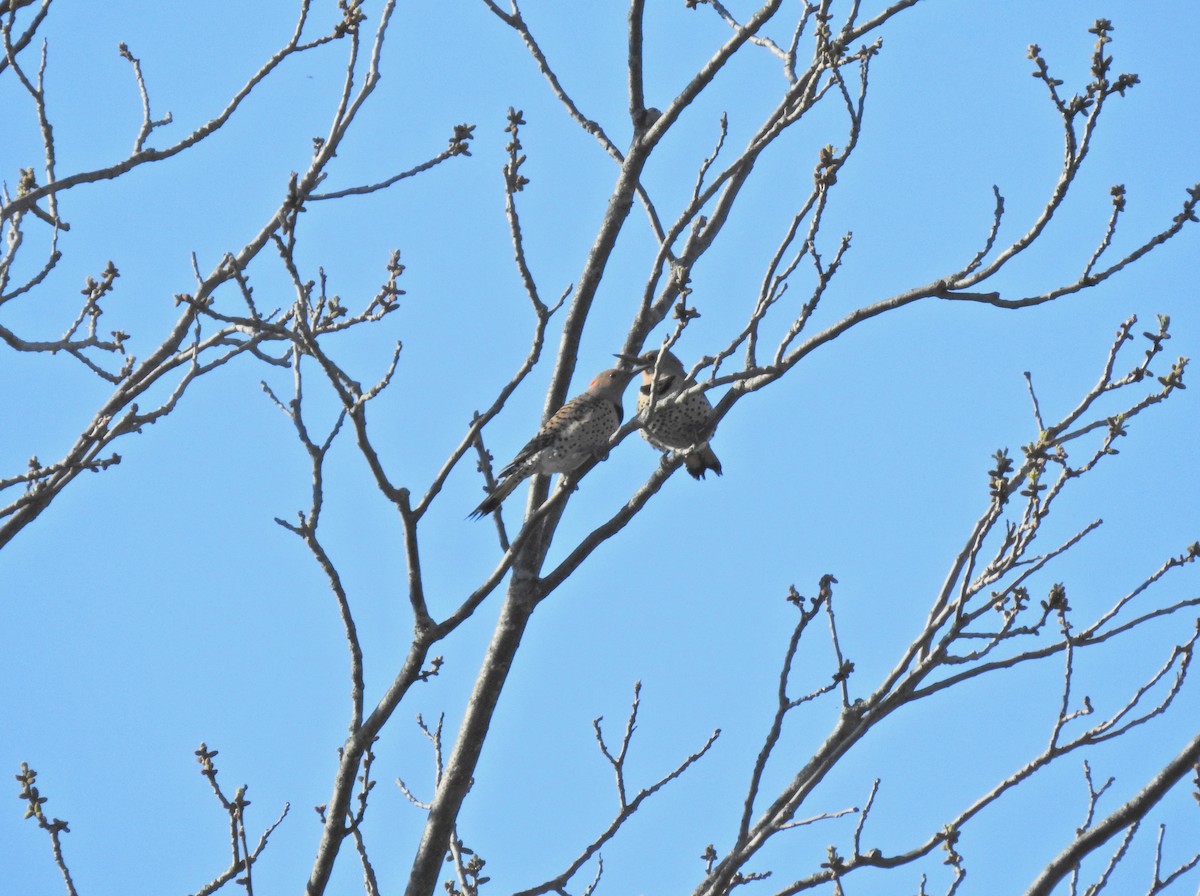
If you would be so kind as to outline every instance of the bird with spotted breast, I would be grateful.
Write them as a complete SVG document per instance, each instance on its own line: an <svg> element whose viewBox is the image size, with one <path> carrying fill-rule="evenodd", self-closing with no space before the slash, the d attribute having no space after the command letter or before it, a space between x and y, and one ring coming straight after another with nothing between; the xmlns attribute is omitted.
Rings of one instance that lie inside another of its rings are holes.
<svg viewBox="0 0 1200 896"><path fill-rule="evenodd" d="M668 350L652 350L629 360L643 369L643 378L638 397L638 413L644 416L643 436L652 446L664 452L676 451L683 454L685 468L692 477L699 480L710 470L718 476L722 475L722 466L709 444L712 407L704 392L698 391L678 402L671 400L686 390L697 385L695 380L687 376L685 368L678 358Z"/></svg>
<svg viewBox="0 0 1200 896"><path fill-rule="evenodd" d="M642 369L639 363L634 362L630 369L605 369L593 379L587 391L570 400L551 416L535 435L500 472L499 480L489 495L469 516L478 519L496 511L521 482L535 473L569 473L577 469L593 456L600 457L606 454L609 441L623 419L622 395L631 378Z"/></svg>

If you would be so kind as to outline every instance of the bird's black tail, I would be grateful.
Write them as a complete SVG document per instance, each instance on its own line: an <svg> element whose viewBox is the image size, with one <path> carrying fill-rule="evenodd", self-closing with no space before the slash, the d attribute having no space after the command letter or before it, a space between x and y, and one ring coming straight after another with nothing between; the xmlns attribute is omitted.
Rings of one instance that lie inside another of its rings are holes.
<svg viewBox="0 0 1200 896"><path fill-rule="evenodd" d="M470 513L468 519L478 519L491 514L498 510L504 500L508 497L524 477L509 477L501 480L494 489L475 510Z"/></svg>
<svg viewBox="0 0 1200 896"><path fill-rule="evenodd" d="M697 450L685 456L684 462L688 473L697 480L703 479L707 471L711 471L720 477L723 471L720 461L710 447L706 444Z"/></svg>

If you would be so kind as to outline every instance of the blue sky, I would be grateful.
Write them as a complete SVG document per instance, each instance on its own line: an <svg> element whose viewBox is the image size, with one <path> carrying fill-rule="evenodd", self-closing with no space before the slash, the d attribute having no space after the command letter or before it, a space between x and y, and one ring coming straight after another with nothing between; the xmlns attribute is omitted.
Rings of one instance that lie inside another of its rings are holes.
<svg viewBox="0 0 1200 896"><path fill-rule="evenodd" d="M1085 295L1014 313L972 304L922 304L868 323L811 356L779 384L737 405L713 441L726 475L697 484L681 474L538 611L510 677L458 831L489 863L495 894L554 876L615 811L609 770L592 740L592 718L619 734L636 680L644 685L631 771L636 785L650 784L722 728L711 755L652 801L608 849L601 892L663 894L689 890L702 876L701 850L733 836L749 767L770 719L777 673L793 620L787 586L813 596L820 575L832 572L843 647L857 667L851 690L868 693L919 628L944 573L985 504L991 453L1036 437L1022 371L1031 371L1046 416L1062 415L1095 380L1119 321L1171 314L1170 357L1200 352L1194 232ZM0 555L9 637L0 658L0 771L33 765L52 815L71 821L64 848L81 894L193 892L226 865L227 825L191 755L202 740L214 748L226 790L248 783L252 825L263 829L292 802L255 875L265 891L296 892L306 881L348 713L347 658L334 604L303 544L273 522L308 505L308 461L258 381L286 391L289 377L243 361L197 382L173 416L120 446L120 467L78 480ZM298 260L352 305L373 297L393 247L404 253L403 308L376 329L329 342L356 377L376 380L396 339L405 343L394 384L371 409L372 433L396 479L419 492L525 354L533 322L511 259L502 195L506 108L524 109L527 190L519 197L531 266L547 298L576 280L604 209L616 168L556 105L518 40L478 2L401 6L385 48L382 83L331 170L330 189L379 180L441 151L455 123L476 125L472 154L386 192L308 210ZM928 3L895 19L874 64L862 144L842 173L826 220L826 248L853 229L853 248L823 310L830 318L963 265L987 234L996 183L1009 211L1000 239L1015 237L1043 203L1062 159L1058 121L1024 53L1036 41L1068 92L1085 83L1096 17L1113 19L1116 70L1137 72L1143 82L1110 107L1072 198L1044 242L991 284L1011 296L1039 292L1078 272L1104 230L1111 184L1125 184L1129 202L1114 249L1128 249L1167 225L1200 174L1200 91L1189 63L1200 14L1191 2ZM178 312L171 297L192 287L191 252L205 271L260 229L327 123L343 62L337 45L288 64L222 131L187 155L66 195L64 260L36 296L3 309L5 326L47 338L66 329L83 282L112 259L122 273L103 319L130 332L139 355ZM209 118L292 30L292 2L254 4L60 3L47 21L48 80L61 172L113 161L129 150L141 114L120 41L142 60L157 116L170 109L174 139ZM907 849L1043 744L1058 700L1057 659L889 719L821 788L808 815L859 805L880 776L873 838L884 851ZM1195 388L1138 418L1110 461L1066 496L1045 537L1065 537L1099 516L1106 523L1037 583L1065 582L1073 607L1095 614L1200 535ZM350 592L365 652L369 706L391 679L410 635L399 525L347 440L333 450L325 539ZM721 349L746 315L778 233L807 189L817 148L843 133L820 118L765 158L725 237L695 270L692 301L702 313L676 349L689 360ZM447 665L399 709L381 741L367 835L385 893L398 891L424 820L392 784L398 776L428 799L434 763L414 716L456 726L499 606L498 594L440 649ZM961 843L971 892L1020 891L1071 834L1086 806L1078 756L987 813ZM108 390L64 359L0 354L0 477L63 453ZM525 15L579 106L625 142L624 5L529 3ZM669 209L682 201L726 111L732 135L748 134L782 82L766 52L746 52L649 164L645 182ZM426 585L434 614L449 612L499 557L493 526L462 519L482 494L470 460L455 471L423 526ZM618 350L653 257L643 214L635 208L597 298L572 392ZM712 11L649 3L646 101L660 106L726 34ZM1187 688L1171 716L1088 756L1099 780L1116 773L1110 810L1193 736L1200 700ZM629 439L586 480L564 519L550 562L619 506L659 461L641 439ZM1180 619L1082 669L1082 690L1109 709L1190 630ZM15 787L0 815L0 860L13 893L60 892L45 836L22 818ZM793 832L762 855L773 891L852 835L852 817ZM496 461L507 461L537 426L551 367L541 365L485 434ZM39 160L31 110L1 78L3 179ZM1196 808L1182 788L1163 804L1169 857L1186 858ZM920 870L945 889L938 858L890 877L862 875L849 893L915 892ZM784 745L790 762L823 736L837 708L830 702L796 720ZM796 687L826 681L834 663L819 637L801 650ZM254 282L262 305L291 301L278 264L264 256ZM1197 574L1185 569L1154 600L1196 596ZM1144 888L1152 831L1137 841L1130 886ZM337 892L355 892L361 875L346 853L335 876Z"/></svg>

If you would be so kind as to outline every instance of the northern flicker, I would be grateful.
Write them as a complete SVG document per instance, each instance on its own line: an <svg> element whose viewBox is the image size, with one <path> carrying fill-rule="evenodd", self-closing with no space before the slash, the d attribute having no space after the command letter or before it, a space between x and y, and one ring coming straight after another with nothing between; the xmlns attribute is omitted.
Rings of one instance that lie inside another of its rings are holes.
<svg viewBox="0 0 1200 896"><path fill-rule="evenodd" d="M689 475L698 480L704 478L708 470L722 476L721 463L708 444L712 407L704 392L696 392L679 403L671 403L674 397L696 384L695 380L686 376L686 371L679 359L668 351L653 350L631 361L643 368L643 378L638 397L638 412L644 416L650 408L653 396L654 406L649 419L644 420L643 437L654 447L665 452L673 450L684 454L684 463Z"/></svg>
<svg viewBox="0 0 1200 896"><path fill-rule="evenodd" d="M611 437L623 419L622 394L629 381L642 367L634 361L634 367L625 370L611 369L603 371L593 379L587 391L568 401L549 419L508 465L501 470L498 483L489 496L469 515L477 519L496 511L512 491L525 479L535 473L565 473L575 471L590 457L604 455Z"/></svg>

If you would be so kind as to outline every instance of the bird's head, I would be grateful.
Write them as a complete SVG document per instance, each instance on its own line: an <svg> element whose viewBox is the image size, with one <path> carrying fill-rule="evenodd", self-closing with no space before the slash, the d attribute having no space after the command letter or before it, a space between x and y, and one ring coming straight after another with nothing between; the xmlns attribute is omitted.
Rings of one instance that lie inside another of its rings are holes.
<svg viewBox="0 0 1200 896"><path fill-rule="evenodd" d="M632 377L641 370L641 366L624 369L609 369L601 372L591 381L588 392L608 392L620 395Z"/></svg>

